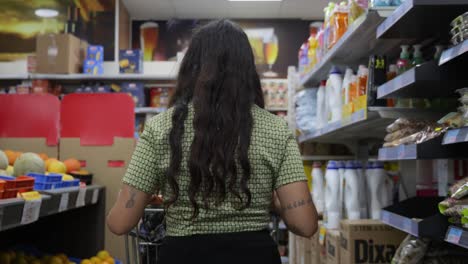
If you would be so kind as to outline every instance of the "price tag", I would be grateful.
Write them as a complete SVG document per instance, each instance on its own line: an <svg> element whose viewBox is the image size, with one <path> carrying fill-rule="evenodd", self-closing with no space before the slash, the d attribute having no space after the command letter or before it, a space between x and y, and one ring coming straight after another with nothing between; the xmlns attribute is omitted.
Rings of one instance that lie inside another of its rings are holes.
<svg viewBox="0 0 468 264"><path fill-rule="evenodd" d="M76 207L83 207L85 205L86 189L87 191L86 187L80 187L79 190L76 202Z"/></svg>
<svg viewBox="0 0 468 264"><path fill-rule="evenodd" d="M462 234L462 230L455 228L450 228L446 238L447 242L454 243L454 244L458 244L461 238Z"/></svg>
<svg viewBox="0 0 468 264"><path fill-rule="evenodd" d="M92 204L96 204L98 200L99 196L99 189L95 189L94 191L93 189Z"/></svg>
<svg viewBox="0 0 468 264"><path fill-rule="evenodd" d="M38 192L29 192L25 193L22 193L21 196L25 201L21 222L21 224L29 224L34 222L38 220L42 201L41 196Z"/></svg>
<svg viewBox="0 0 468 264"><path fill-rule="evenodd" d="M63 193L61 196L59 207L59 212L62 212L68 209L69 195L69 193Z"/></svg>
<svg viewBox="0 0 468 264"><path fill-rule="evenodd" d="M461 131L457 129L455 130L451 130L447 131L447 132L444 138L444 142L445 144L449 144L456 143L458 134Z"/></svg>

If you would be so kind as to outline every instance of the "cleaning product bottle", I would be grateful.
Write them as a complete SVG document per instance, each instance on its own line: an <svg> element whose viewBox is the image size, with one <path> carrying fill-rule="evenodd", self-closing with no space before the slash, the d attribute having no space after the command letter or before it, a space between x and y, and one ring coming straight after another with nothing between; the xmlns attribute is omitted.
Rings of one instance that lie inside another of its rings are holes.
<svg viewBox="0 0 468 264"><path fill-rule="evenodd" d="M333 37L330 44L329 42L329 49L331 49L341 38L347 30L348 28L348 20L349 10L345 1L339 4L341 5L337 5L334 10L330 23L332 24L333 36Z"/></svg>
<svg viewBox="0 0 468 264"><path fill-rule="evenodd" d="M356 220L361 218L359 195L360 187L361 183L355 167L353 161L349 161L346 163L345 174L345 199L344 197L345 204L345 208L346 214L348 219L352 220Z"/></svg>
<svg viewBox="0 0 468 264"><path fill-rule="evenodd" d="M308 45L307 43L303 43L299 49L298 58L299 63L298 64L298 69L299 73L301 73L305 72L309 63L308 60L307 52L308 50Z"/></svg>
<svg viewBox="0 0 468 264"><path fill-rule="evenodd" d="M344 219L345 219L346 215L346 213L344 209L345 208L344 204L345 194L345 162L341 161L337 161L338 170L340 178L339 187L340 185L340 193L339 195L341 203L340 204L340 210L341 218Z"/></svg>
<svg viewBox="0 0 468 264"><path fill-rule="evenodd" d="M358 96L366 95L367 93L367 87L368 77L369 71L367 67L363 65L361 65L359 66L358 77L358 88L357 86L358 92Z"/></svg>
<svg viewBox="0 0 468 264"><path fill-rule="evenodd" d="M329 75L329 77L326 82L325 89L325 106L326 104L325 111L325 119L327 123L332 121L332 113L331 108L330 99L333 95L333 91L332 82Z"/></svg>
<svg viewBox="0 0 468 264"><path fill-rule="evenodd" d="M325 196L325 209L326 227L329 229L338 229L340 222L341 218L340 211L340 206L341 202L339 198L339 183L340 179L339 174L338 167L335 161L329 161L327 166L327 170L325 176L326 181Z"/></svg>
<svg viewBox="0 0 468 264"><path fill-rule="evenodd" d="M398 74L398 69L396 65L395 64L391 64L387 73L387 81L389 81L395 78ZM396 101L394 98L390 98L388 99L387 100L387 107L394 107L396 103Z"/></svg>
<svg viewBox="0 0 468 264"><path fill-rule="evenodd" d="M414 49L413 55L412 66L415 66L424 63L424 59L423 59L421 50L422 46L423 45L413 45L413 49Z"/></svg>
<svg viewBox="0 0 468 264"><path fill-rule="evenodd" d="M353 71L351 68L347 68L345 72L341 91L342 97L342 104L344 105L349 103L350 102L349 97L349 87L351 82L352 74L353 76Z"/></svg>
<svg viewBox="0 0 468 264"><path fill-rule="evenodd" d="M318 213L321 214L323 213L325 205L324 192L325 184L324 177L321 164L320 162L314 162L313 164L312 175L312 197Z"/></svg>
<svg viewBox="0 0 468 264"><path fill-rule="evenodd" d="M349 90L348 93L349 103L353 104L353 111L351 112L354 112L354 101L358 96L358 87L357 89L358 84L358 80L357 75L352 74L351 79L349 86Z"/></svg>
<svg viewBox="0 0 468 264"><path fill-rule="evenodd" d="M313 22L309 27L309 31L310 33L309 37L307 41L308 45L308 58L309 68L310 68L314 67L317 62L316 52L318 43L316 37L318 29Z"/></svg>
<svg viewBox="0 0 468 264"><path fill-rule="evenodd" d="M322 80L317 93L317 103L316 107L317 121L317 129L324 127L327 122L326 115L326 100L325 93L326 81Z"/></svg>
<svg viewBox="0 0 468 264"><path fill-rule="evenodd" d="M370 209L370 215L371 219L380 219L381 210L384 206L384 203L388 200L387 188L385 185L386 173L382 162L375 162L372 168L368 169L367 176L367 180L369 193Z"/></svg>
<svg viewBox="0 0 468 264"><path fill-rule="evenodd" d="M362 163L359 161L354 161L354 165L356 172L358 176L359 182L360 183L358 191L359 195L360 217L365 220L368 216L368 206L367 202L368 198L365 189L366 191L366 180L363 169Z"/></svg>
<svg viewBox="0 0 468 264"><path fill-rule="evenodd" d="M397 61L398 74L401 74L408 70L410 66L410 60L409 46L407 45L401 45L402 52L401 50L400 58Z"/></svg>
<svg viewBox="0 0 468 264"><path fill-rule="evenodd" d="M436 50L436 51L434 55L434 60L438 63L441 57L444 47L443 45L437 45L435 46Z"/></svg>
<svg viewBox="0 0 468 264"><path fill-rule="evenodd" d="M341 72L337 67L332 67L327 84L331 88L326 88L329 93L327 96L327 99L329 103L329 107L331 115L330 122L340 121L342 117L342 112L341 91L342 81L343 83Z"/></svg>

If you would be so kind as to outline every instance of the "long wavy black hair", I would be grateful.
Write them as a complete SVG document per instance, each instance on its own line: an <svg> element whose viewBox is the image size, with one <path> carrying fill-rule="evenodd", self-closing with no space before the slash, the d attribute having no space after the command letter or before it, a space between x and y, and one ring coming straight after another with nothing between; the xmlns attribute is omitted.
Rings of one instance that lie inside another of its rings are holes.
<svg viewBox="0 0 468 264"><path fill-rule="evenodd" d="M196 30L180 67L176 89L170 103L174 108L172 119L173 123L169 138L171 151L170 164L167 174L169 186L172 192L166 206L170 206L178 200L180 191L177 179L180 173L183 153L181 144L184 133L184 122L187 118L189 104L193 102L194 112L193 122L194 136L191 146L188 164L190 179L188 194L193 209L192 220L198 216L200 208L209 209L210 205L220 205L229 193L235 196L239 201L237 209L242 210L251 205L251 192L248 185L251 174L251 165L248 157L253 121L251 107L255 104L263 109L264 103L259 77L256 70L252 48L244 31L236 24L228 20L218 20L209 23Z"/></svg>

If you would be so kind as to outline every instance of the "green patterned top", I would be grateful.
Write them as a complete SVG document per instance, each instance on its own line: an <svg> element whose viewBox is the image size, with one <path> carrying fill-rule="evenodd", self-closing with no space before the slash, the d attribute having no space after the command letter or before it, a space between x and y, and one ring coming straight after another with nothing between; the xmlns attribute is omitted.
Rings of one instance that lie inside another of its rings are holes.
<svg viewBox="0 0 468 264"><path fill-rule="evenodd" d="M185 123L185 132L182 143L183 153L183 160L178 181L180 188L179 200L169 208L166 216L167 232L168 236L186 236L196 234L206 234L225 233L261 230L267 228L269 221L269 208L272 198L272 192L281 186L289 183L306 180L298 146L292 133L288 128L284 120L256 106L252 108L254 122L249 150L249 155L251 166L251 178L248 184L252 194L251 206L241 211L235 210L238 200L228 193L225 202L217 207L213 207L208 210L201 208L197 218L190 220L193 211L188 196L188 188L190 180L187 164L191 144L194 136L193 124L193 106L190 106L189 114ZM159 188L163 195L170 193L170 187L166 183L165 174L170 162L169 132L171 128L173 109L170 109L166 112L158 115L148 121L134 152L123 182L145 193L152 194Z"/></svg>

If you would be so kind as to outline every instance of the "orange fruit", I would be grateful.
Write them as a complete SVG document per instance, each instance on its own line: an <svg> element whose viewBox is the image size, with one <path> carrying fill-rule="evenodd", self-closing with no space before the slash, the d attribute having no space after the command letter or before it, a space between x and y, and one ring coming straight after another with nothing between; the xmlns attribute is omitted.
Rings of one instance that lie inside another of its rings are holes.
<svg viewBox="0 0 468 264"><path fill-rule="evenodd" d="M48 171L52 173L58 173L63 174L61 173L66 173L66 167L64 163L59 161L51 161L48 167Z"/></svg>
<svg viewBox="0 0 468 264"><path fill-rule="evenodd" d="M93 263L91 264L102 264L102 260L99 258L95 256L96 257L93 257L89 260Z"/></svg>
<svg viewBox="0 0 468 264"><path fill-rule="evenodd" d="M16 160L21 154L18 154L21 152L17 152L10 150L5 150L4 152L8 159L9 165L13 165Z"/></svg>
<svg viewBox="0 0 468 264"><path fill-rule="evenodd" d="M102 260L104 260L110 257L110 256L109 252L105 250L102 250L98 252L97 257L98 257Z"/></svg>
<svg viewBox="0 0 468 264"><path fill-rule="evenodd" d="M106 262L110 264L115 264L115 260L111 257L109 257L105 259L104 262Z"/></svg>
<svg viewBox="0 0 468 264"><path fill-rule="evenodd" d="M64 161L65 167L66 165L67 173L69 173L73 171L79 171L81 168L81 166L80 162L76 159L71 158L73 159L68 159Z"/></svg>
<svg viewBox="0 0 468 264"><path fill-rule="evenodd" d="M46 170L48 171L48 168L51 162L58 161L58 160L54 158L50 158L46 160L45 163Z"/></svg>
<svg viewBox="0 0 468 264"><path fill-rule="evenodd" d="M37 155L39 155L41 159L45 161L49 159L48 155L44 153L40 153Z"/></svg>

